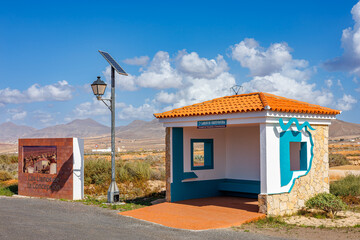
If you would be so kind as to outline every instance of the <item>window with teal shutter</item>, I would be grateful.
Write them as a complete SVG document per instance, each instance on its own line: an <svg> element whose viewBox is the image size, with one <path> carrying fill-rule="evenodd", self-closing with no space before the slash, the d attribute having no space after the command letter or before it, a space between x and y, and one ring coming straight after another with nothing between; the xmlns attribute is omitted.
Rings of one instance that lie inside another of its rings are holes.
<svg viewBox="0 0 360 240"><path fill-rule="evenodd" d="M213 160L214 162L213 153L213 139L191 139L191 170L195 170L212 169L214 168L214 165Z"/></svg>

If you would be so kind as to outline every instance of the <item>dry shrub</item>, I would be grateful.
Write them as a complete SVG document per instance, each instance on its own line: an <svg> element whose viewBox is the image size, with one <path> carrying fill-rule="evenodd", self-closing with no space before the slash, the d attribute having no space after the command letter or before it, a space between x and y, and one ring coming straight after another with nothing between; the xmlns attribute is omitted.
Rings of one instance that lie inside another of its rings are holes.
<svg viewBox="0 0 360 240"><path fill-rule="evenodd" d="M124 182L131 181L129 182L145 181L149 180L151 175L151 171L150 164L146 162L142 161L132 161L134 162L130 162L124 163L125 162L120 162L116 165L117 169L117 178L120 182Z"/></svg>
<svg viewBox="0 0 360 240"><path fill-rule="evenodd" d="M89 159L85 161L84 166L84 184L87 186L91 184L99 185L103 185L111 180L111 162L107 161L103 159Z"/></svg>
<svg viewBox="0 0 360 240"><path fill-rule="evenodd" d="M165 178L163 173L159 170L151 168L151 164L147 161L142 160L125 162L117 159L115 167L116 167L116 179L119 188L120 194L123 199L130 199L145 196L151 194L154 190L149 187L148 181L151 179ZM111 162L105 159L99 158L88 158L85 162L84 174L85 186L85 194L100 195L106 194L111 181Z"/></svg>
<svg viewBox="0 0 360 240"><path fill-rule="evenodd" d="M332 167L346 165L350 164L349 163L349 162L346 158L346 156L339 154L329 154L329 166Z"/></svg>
<svg viewBox="0 0 360 240"><path fill-rule="evenodd" d="M4 176L3 177L4 179L6 175L6 178L10 179L17 178L18 172L18 157L15 155L0 155L0 174ZM0 177L1 179L1 175ZM5 172L7 173L4 173ZM12 178L9 178L10 177Z"/></svg>
<svg viewBox="0 0 360 240"><path fill-rule="evenodd" d="M360 205L360 197L352 196L353 195L350 195L346 196L342 196L341 199L347 204L351 206L356 205Z"/></svg>
<svg viewBox="0 0 360 240"><path fill-rule="evenodd" d="M18 159L17 155L0 155L0 164L11 164L18 163Z"/></svg>
<svg viewBox="0 0 360 240"><path fill-rule="evenodd" d="M330 218L334 217L338 211L341 211L346 209L346 204L338 197L330 193L321 193L316 195L308 200L307 200L305 204L307 208L314 209L318 209L326 212Z"/></svg>
<svg viewBox="0 0 360 240"><path fill-rule="evenodd" d="M347 176L337 181L331 183L330 186L330 192L335 195L338 196L360 196L360 176L350 175Z"/></svg>
<svg viewBox="0 0 360 240"><path fill-rule="evenodd" d="M13 179L12 173L11 175L9 172L0 170L0 182L9 180Z"/></svg>

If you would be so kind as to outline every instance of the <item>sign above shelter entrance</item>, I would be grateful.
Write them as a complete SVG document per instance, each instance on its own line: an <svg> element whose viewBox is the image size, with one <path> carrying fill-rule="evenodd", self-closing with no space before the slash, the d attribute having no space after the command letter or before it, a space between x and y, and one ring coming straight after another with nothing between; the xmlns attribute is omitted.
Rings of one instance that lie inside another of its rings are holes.
<svg viewBox="0 0 360 240"><path fill-rule="evenodd" d="M197 127L198 129L202 129L219 128L226 128L227 122L227 120L225 119L221 120L216 120L202 121L198 121L197 123Z"/></svg>

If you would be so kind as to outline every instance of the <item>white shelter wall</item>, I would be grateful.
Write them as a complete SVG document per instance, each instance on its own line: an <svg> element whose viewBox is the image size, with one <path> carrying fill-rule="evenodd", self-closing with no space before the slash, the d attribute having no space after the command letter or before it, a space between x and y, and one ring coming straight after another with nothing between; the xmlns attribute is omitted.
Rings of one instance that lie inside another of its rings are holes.
<svg viewBox="0 0 360 240"><path fill-rule="evenodd" d="M232 179L255 180L260 180L260 130L259 126L246 126L242 127L230 127L226 129L226 172L225 177Z"/></svg>
<svg viewBox="0 0 360 240"><path fill-rule="evenodd" d="M226 139L225 135L226 131L223 129L198 129L195 127L185 127L183 131L184 151L184 172L193 172L199 177L195 179L183 180L186 181L194 181L203 180L220 179L225 178L226 164ZM214 168L206 170L191 170L191 139L213 139L214 155Z"/></svg>

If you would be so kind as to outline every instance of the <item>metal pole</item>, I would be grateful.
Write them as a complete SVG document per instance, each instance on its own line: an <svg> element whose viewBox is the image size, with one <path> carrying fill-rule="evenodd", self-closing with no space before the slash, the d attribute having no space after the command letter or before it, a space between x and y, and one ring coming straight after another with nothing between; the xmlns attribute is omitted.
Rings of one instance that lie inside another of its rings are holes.
<svg viewBox="0 0 360 240"><path fill-rule="evenodd" d="M119 200L119 190L115 181L115 70L112 66L111 69L111 168L111 182L110 186L108 190L108 203L118 202Z"/></svg>
<svg viewBox="0 0 360 240"><path fill-rule="evenodd" d="M112 171L111 175L112 177L112 181L115 181L115 71L113 67L111 67L111 155Z"/></svg>

